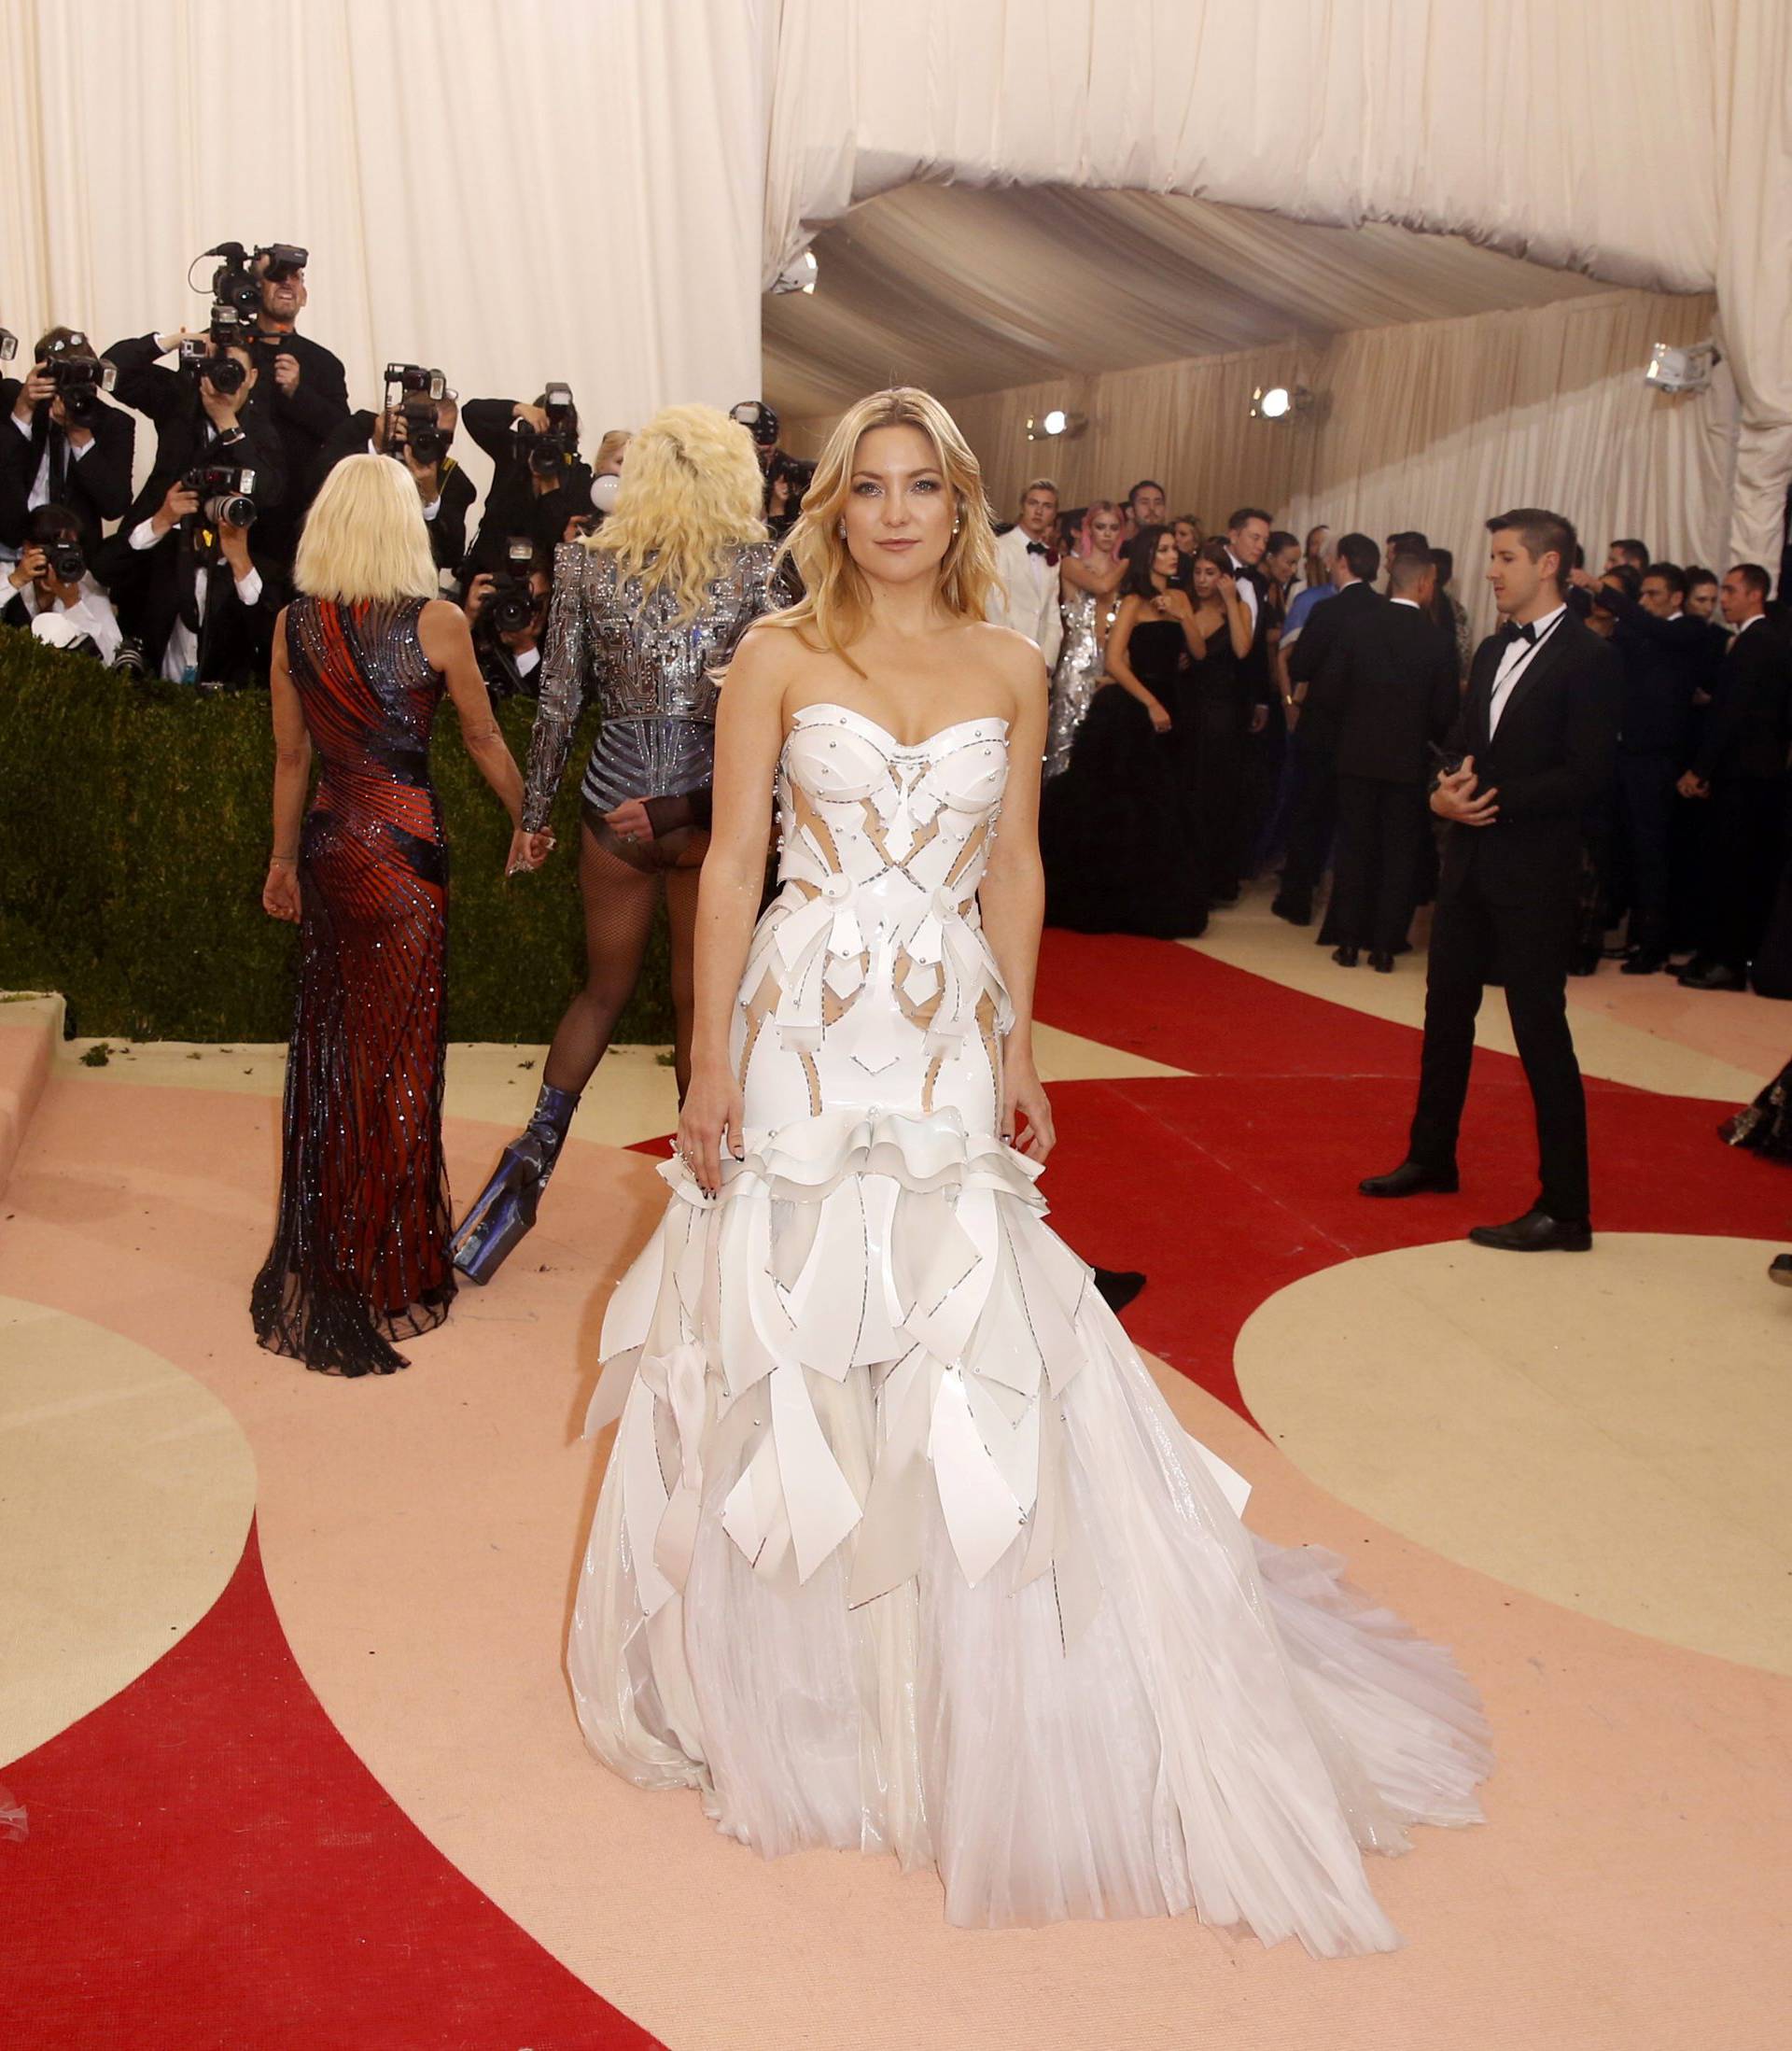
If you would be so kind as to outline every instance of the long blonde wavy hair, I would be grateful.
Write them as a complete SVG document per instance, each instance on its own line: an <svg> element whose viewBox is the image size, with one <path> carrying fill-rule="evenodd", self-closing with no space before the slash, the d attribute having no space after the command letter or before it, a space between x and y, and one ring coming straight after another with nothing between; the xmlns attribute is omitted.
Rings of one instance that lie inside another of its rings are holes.
<svg viewBox="0 0 1792 2051"><path fill-rule="evenodd" d="M706 585L725 568L731 548L768 538L763 517L763 480L748 430L718 409L701 403L664 408L628 441L615 507L585 546L615 555L619 581L637 576L645 597L664 588L673 594L680 621L693 619L703 605Z"/></svg>
<svg viewBox="0 0 1792 2051"><path fill-rule="evenodd" d="M440 581L416 485L407 467L386 456L361 454L343 458L330 470L308 513L296 551L293 582L298 591L339 603L392 602L406 598L432 598L440 596Z"/></svg>
<svg viewBox="0 0 1792 2051"><path fill-rule="evenodd" d="M927 437L954 501L955 529L938 569L938 598L952 617L982 621L997 574L993 524L977 459L947 410L931 394L916 387L896 387L867 396L848 410L835 426L805 497L803 510L779 552L791 557L806 593L800 602L776 616L776 624L795 630L810 647L819 641L861 674L847 650L864 628L869 611L869 588L841 533L859 443L869 430L894 426L912 426Z"/></svg>

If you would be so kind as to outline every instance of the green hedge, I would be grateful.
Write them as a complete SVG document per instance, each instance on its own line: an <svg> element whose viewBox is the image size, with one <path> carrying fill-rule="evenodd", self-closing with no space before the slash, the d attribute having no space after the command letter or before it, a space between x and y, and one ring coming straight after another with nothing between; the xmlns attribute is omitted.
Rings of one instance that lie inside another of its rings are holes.
<svg viewBox="0 0 1792 2051"><path fill-rule="evenodd" d="M296 931L265 916L259 902L269 853L273 750L266 692L206 695L165 683L132 683L11 629L0 629L0 988L58 990L68 999L73 1032L140 1039L281 1041L289 1033ZM545 1041L582 971L582 927L575 877L578 830L576 752L553 821L560 845L547 867L531 878L503 878L510 824L461 745L454 709L443 707L432 765L444 812L451 864L448 958L449 1033L454 1040ZM671 1038L666 944L662 919L637 995L620 1023L618 1039L660 1041ZM514 755L524 760L533 708L525 702L505 706L501 721Z"/></svg>

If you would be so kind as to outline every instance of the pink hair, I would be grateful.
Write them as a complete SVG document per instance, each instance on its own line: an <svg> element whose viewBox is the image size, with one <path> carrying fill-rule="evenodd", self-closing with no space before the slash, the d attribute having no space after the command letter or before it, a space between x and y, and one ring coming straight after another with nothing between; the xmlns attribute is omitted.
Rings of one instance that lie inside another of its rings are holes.
<svg viewBox="0 0 1792 2051"><path fill-rule="evenodd" d="M1122 508L1114 501L1107 499L1095 499L1087 506L1078 532L1073 553L1080 558L1088 559L1097 552L1091 522L1098 513L1112 513L1120 523L1120 532L1109 555L1110 561L1117 561L1121 555L1124 541L1125 516Z"/></svg>

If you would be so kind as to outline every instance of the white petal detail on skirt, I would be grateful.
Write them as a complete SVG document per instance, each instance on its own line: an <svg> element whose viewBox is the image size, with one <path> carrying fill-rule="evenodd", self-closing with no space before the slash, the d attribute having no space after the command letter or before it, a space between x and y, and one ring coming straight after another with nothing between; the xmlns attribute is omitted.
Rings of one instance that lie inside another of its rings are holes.
<svg viewBox="0 0 1792 2051"><path fill-rule="evenodd" d="M1484 1719L1452 1659L1348 1586L1335 1554L1257 1540L1237 1521L1244 1483L1182 1429L1081 1262L1046 1227L1033 1164L946 1110L928 1116L833 1112L757 1136L710 1201L675 1161L665 1218L611 1299L587 1432L620 1426L581 1576L567 1660L581 1723L597 1756L639 1787L697 1786L720 1828L769 1856L813 1844L885 1850L942 1874L950 1920L977 1926L1183 1912L1326 1955L1392 1948L1399 1940L1368 1889L1360 1852L1404 1850L1409 1824L1477 1821L1474 1787L1491 1769Z"/></svg>

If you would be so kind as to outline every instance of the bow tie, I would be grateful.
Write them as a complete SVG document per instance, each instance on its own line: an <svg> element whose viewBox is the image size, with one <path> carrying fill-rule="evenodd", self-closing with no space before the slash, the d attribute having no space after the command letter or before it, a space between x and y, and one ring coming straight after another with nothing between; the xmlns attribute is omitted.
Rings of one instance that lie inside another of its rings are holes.
<svg viewBox="0 0 1792 2051"><path fill-rule="evenodd" d="M1029 554L1046 557L1051 560L1051 553L1045 543L1036 541L1029 541L1027 544L1027 550Z"/></svg>
<svg viewBox="0 0 1792 2051"><path fill-rule="evenodd" d="M1507 622L1503 629L1502 639L1508 643L1518 642L1533 643L1538 639L1534 623L1524 623Z"/></svg>

